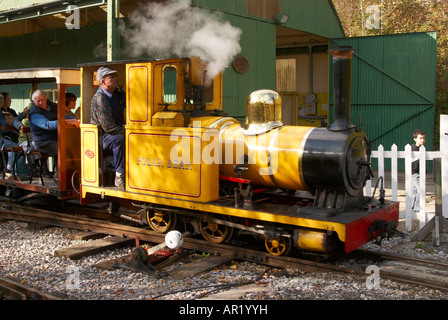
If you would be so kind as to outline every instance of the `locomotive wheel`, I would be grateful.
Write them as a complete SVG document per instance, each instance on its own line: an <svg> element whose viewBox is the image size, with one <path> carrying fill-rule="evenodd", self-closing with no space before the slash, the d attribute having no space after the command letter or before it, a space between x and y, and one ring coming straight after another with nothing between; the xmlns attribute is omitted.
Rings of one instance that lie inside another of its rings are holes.
<svg viewBox="0 0 448 320"><path fill-rule="evenodd" d="M233 228L225 225L222 225L212 221L208 217L204 217L199 219L199 228L202 235L207 241L214 243L223 243L229 240L233 233ZM230 221L230 218L226 216L223 216L218 218L228 221Z"/></svg>
<svg viewBox="0 0 448 320"><path fill-rule="evenodd" d="M265 246L267 251L271 254L276 256L280 256L289 253L289 252L291 248L291 241L289 238L281 237L279 238L266 238L265 241Z"/></svg>
<svg viewBox="0 0 448 320"><path fill-rule="evenodd" d="M175 213L168 211L159 211L147 210L147 222L151 229L159 233L165 233L171 231L175 226L177 221L177 217Z"/></svg>

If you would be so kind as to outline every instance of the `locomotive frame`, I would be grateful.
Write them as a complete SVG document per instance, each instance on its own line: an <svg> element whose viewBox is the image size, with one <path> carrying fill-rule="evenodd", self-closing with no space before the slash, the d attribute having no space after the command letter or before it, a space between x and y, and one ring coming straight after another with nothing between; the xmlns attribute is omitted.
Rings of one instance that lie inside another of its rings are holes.
<svg viewBox="0 0 448 320"><path fill-rule="evenodd" d="M281 122L281 99L275 92L268 90L257 91L248 98L246 123L242 125L236 120L226 115L222 109L222 72L211 80L206 80L207 64L196 57L174 59L135 61L121 61L80 65L81 105L81 122L79 128L70 127L63 121L59 121L58 131L59 143L58 171L59 183L55 188L39 186L15 180L0 179L0 183L14 189L32 190L33 194L15 198L20 201L38 193L50 194L61 199L79 198L81 204L107 200L111 203L111 214L119 205L134 209L138 214L126 218L163 233L170 231L182 222L209 241L219 243L228 241L234 232L248 233L264 239L266 250L275 255L285 254L294 246L305 252L331 254L340 249L349 252L372 240L392 235L398 221L398 203L389 201L364 197L362 191L369 168L368 141L363 132L351 124L349 118L349 105L350 69L343 65L337 73L340 89L334 95L342 104L337 111L342 113L329 128L283 126ZM101 129L90 123L90 102L97 85L96 70L104 64L118 71L119 85L126 91L125 160L125 190L120 190L113 186L113 173L100 146ZM64 93L68 85L57 80L59 108L58 119L64 119ZM348 64L347 50L342 49L332 54ZM69 184L78 173L80 185Z"/></svg>

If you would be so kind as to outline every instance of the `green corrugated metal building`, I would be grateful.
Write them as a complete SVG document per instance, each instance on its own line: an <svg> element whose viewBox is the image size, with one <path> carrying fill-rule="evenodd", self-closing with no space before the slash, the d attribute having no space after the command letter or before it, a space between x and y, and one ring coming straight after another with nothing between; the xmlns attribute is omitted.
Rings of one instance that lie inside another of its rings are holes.
<svg viewBox="0 0 448 320"><path fill-rule="evenodd" d="M361 126L372 140L374 149L382 143L387 151L393 142L401 149L408 143L412 143L412 130L418 127L427 131L427 149L432 150L434 119L435 70L436 33L409 34L373 37L346 38L332 2L328 0L191 0L191 4L211 14L219 14L221 19L240 29L241 56L248 62L243 71L236 69L231 63L224 73L224 110L230 115L244 118L246 97L253 91L259 89L275 89L283 95L283 120L285 124L298 125L324 126L331 122L332 101L331 64L327 49L336 45L350 45L357 50L353 62L352 100L352 122ZM70 0L66 1L24 0L5 0L0 2L0 69L59 66L73 67L81 63L130 58L122 49L126 39L119 39L117 22L126 21L134 10L140 10L142 4L159 1L125 0ZM21 87L12 88L3 86L0 90L12 91L14 108L19 111L26 105L30 93L28 89ZM65 24L72 11L66 11L69 4L79 7L80 29L68 29Z"/></svg>
<svg viewBox="0 0 448 320"><path fill-rule="evenodd" d="M350 45L357 50L354 54L352 70L353 77L352 81L351 114L353 123L361 127L366 133L371 141L374 151L381 143L387 151L395 143L399 150L404 150L405 145L414 143L412 135L413 131L418 128L425 130L426 136L425 148L433 151L435 90L436 38L436 32L423 33L402 34L373 37L365 37L334 39L330 41L330 46L341 45ZM404 163L400 162L400 167L404 169Z"/></svg>

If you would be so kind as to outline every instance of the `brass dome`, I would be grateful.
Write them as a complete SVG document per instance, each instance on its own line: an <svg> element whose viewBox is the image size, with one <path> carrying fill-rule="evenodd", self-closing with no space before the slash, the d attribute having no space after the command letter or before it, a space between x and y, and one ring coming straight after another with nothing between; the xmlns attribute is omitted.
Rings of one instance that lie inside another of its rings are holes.
<svg viewBox="0 0 448 320"><path fill-rule="evenodd" d="M265 89L252 92L249 96L246 103L246 121L244 125L242 125L242 131L246 134L256 134L263 133L278 127L283 126L282 119L282 100L280 95L276 92L272 90Z"/></svg>

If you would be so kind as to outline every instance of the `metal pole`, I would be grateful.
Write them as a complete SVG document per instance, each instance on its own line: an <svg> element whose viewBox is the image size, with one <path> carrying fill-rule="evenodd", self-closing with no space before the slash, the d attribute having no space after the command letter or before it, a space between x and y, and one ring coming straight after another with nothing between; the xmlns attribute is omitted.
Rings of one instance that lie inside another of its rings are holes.
<svg viewBox="0 0 448 320"><path fill-rule="evenodd" d="M107 3L107 61L111 61L118 60L119 55L120 41L119 33L118 28L118 21L120 4L120 0L108 0Z"/></svg>
<svg viewBox="0 0 448 320"><path fill-rule="evenodd" d="M434 161L434 170L436 191L435 208L435 227L434 225L435 233L433 236L433 244L436 246L440 246L440 241L441 229L442 225L440 223L440 219L443 219L442 212L442 202L441 179L441 159L437 157Z"/></svg>

